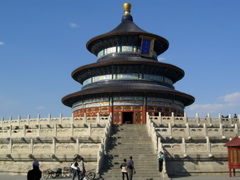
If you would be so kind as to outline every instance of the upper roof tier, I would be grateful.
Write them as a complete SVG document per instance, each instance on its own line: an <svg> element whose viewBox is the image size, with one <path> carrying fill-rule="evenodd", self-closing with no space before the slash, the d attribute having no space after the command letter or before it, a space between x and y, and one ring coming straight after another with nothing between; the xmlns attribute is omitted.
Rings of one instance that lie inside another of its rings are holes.
<svg viewBox="0 0 240 180"><path fill-rule="evenodd" d="M142 40L142 36L152 39L154 39L154 42L153 51L158 55L162 54L164 52L168 49L169 45L168 41L164 38L160 36L145 31L137 26L133 21L133 19L130 13L131 5L132 4L126 3L123 5L124 9L124 14L122 17L122 22L115 28L109 32L95 37L89 40L86 45L89 51L97 56L99 52L103 50L111 47L124 46L132 46L141 47Z"/></svg>

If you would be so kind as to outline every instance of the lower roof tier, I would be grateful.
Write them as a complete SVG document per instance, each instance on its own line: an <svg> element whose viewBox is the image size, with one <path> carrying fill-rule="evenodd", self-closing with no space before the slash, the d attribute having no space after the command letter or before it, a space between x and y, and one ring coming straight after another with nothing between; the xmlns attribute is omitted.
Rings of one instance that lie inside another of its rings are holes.
<svg viewBox="0 0 240 180"><path fill-rule="evenodd" d="M62 103L67 106L72 107L74 103L87 99L92 98L103 97L124 96L137 96L154 97L165 98L182 102L185 106L191 105L194 101L195 100L193 96L180 92L168 87L157 84L145 85L144 84L131 82L132 83L125 84L125 85L121 83L114 83L114 85L105 84L99 85L97 87L82 89L83 90L68 95L62 98Z"/></svg>

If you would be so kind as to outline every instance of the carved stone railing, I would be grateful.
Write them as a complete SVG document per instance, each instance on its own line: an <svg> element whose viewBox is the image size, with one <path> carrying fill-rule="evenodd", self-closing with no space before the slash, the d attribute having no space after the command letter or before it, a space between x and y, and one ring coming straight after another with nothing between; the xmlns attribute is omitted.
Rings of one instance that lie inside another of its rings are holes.
<svg viewBox="0 0 240 180"><path fill-rule="evenodd" d="M43 125L39 125L33 126L35 125L23 126L13 126L13 125L2 127L0 130L0 134L1 138L14 138L21 137L25 138L30 137L43 137L47 136L52 137L75 137L79 136L84 137L102 137L103 135L106 124L86 124L82 123L77 125L69 124L68 126L61 124L56 124L44 126Z"/></svg>
<svg viewBox="0 0 240 180"><path fill-rule="evenodd" d="M107 138L111 127L111 115L102 117L98 115L97 117L86 117L82 118L64 117L52 118L49 114L49 118L33 118L21 119L20 117L16 120L11 119L7 120L2 119L0 122L0 139L2 142L0 159L8 160L12 159L22 161L26 161L32 158L33 159L43 160L47 162L56 159L56 161L72 161L73 154L82 154L87 162L97 161L99 165L103 157L96 156L100 149L100 153L104 152L105 150Z"/></svg>
<svg viewBox="0 0 240 180"><path fill-rule="evenodd" d="M105 123L110 118L107 116L101 116L100 117L99 112L96 117L87 117L85 112L84 117L63 117L61 113L59 117L51 117L51 115L50 115L46 118L41 118L39 114L37 118L30 118L30 116L29 115L26 119L22 119L20 115L18 118L13 120L11 116L9 119L7 119L1 118L0 123L0 127L14 126L37 125L49 125L60 124L62 125L67 124L71 124L76 125L74 124L91 123Z"/></svg>
<svg viewBox="0 0 240 180"><path fill-rule="evenodd" d="M165 126L160 126L162 127L156 126L155 129L161 136L176 137L201 137L207 136L212 137L232 137L239 133L239 125L237 124L232 124L231 126L223 125L225 124L220 124L216 126L212 125L200 124L197 126L192 126L187 123L183 126L174 125L169 123Z"/></svg>
<svg viewBox="0 0 240 180"><path fill-rule="evenodd" d="M158 151L165 149L174 154L174 153L181 154L185 157L189 154L195 154L196 151L211 157L215 154L226 154L226 148L222 146L225 143L211 143L211 139L226 140L224 139L230 140L238 134L240 130L239 125L239 114L237 118L231 118L230 114L227 118L223 118L219 114L219 118L211 118L210 116L203 118L197 116L193 118L183 117L176 117L172 116L168 117L154 116L149 116L147 112L147 125L149 134L152 138L154 148ZM171 143L167 142L162 144L160 140L165 138L172 139L177 139L181 138L181 141L176 143ZM193 142L186 142L191 140Z"/></svg>
<svg viewBox="0 0 240 180"><path fill-rule="evenodd" d="M146 114L146 124L149 136L151 137L152 142L154 150L154 153L157 154L160 152L158 151L163 151L163 148L159 134L156 130L156 124L153 122L147 112ZM163 169L161 175L162 173L162 177L168 177L166 169L166 163L167 162L163 161Z"/></svg>
<svg viewBox="0 0 240 180"><path fill-rule="evenodd" d="M148 114L147 112L146 115L146 124L149 136L151 137L152 142L155 153L157 153L159 149L158 148L158 136L156 131L155 128L154 122L151 120L149 115Z"/></svg>
<svg viewBox="0 0 240 180"><path fill-rule="evenodd" d="M101 174L100 170L103 165L104 156L106 153L106 149L109 139L111 131L112 125L112 114L110 114L108 118L108 122L106 124L103 139L102 137L100 148L99 146L99 151L97 157L97 163L96 172L99 176Z"/></svg>
<svg viewBox="0 0 240 180"><path fill-rule="evenodd" d="M29 116L25 119L21 119L21 116L18 117L18 119L12 119L12 116L8 119L1 118L0 121L0 127L6 127L11 125L15 126L34 125L42 125L46 124L50 125L55 124L72 124L87 123L103 123L106 121L108 121L109 117L107 116L101 116L100 117L99 112L96 117L87 117L85 112L84 117L63 117L61 113L59 117L51 117L51 115L50 115L46 118L41 118L39 114L37 118L30 118L30 116ZM228 115L228 117L223 117L220 113L218 117L211 117L209 113L206 117L201 117L197 114L196 113L196 117L187 117L187 116L186 112L183 117L174 116L174 113L172 113L172 116L161 116L160 112L158 116L149 116L149 119L153 121L154 122L161 124L169 124L167 123L176 124L185 124L187 123L192 124L196 124L196 125L205 123L206 124L219 124L228 125L237 124L239 123L240 115L236 117L232 117L232 115Z"/></svg>
<svg viewBox="0 0 240 180"><path fill-rule="evenodd" d="M161 114L160 112L158 116L149 116L150 119L155 122L161 124L169 124L167 123L176 124L184 124L188 123L191 124L196 124L196 125L205 123L206 124L219 124L230 125L234 124L239 123L240 115L239 115L236 117L232 117L231 113L228 117L223 117L220 113L218 117L211 117L209 113L206 117L199 117L198 113L197 115L196 113L196 117L187 117L187 116L186 112L183 117L174 116L174 113L172 113L172 116L161 116Z"/></svg>

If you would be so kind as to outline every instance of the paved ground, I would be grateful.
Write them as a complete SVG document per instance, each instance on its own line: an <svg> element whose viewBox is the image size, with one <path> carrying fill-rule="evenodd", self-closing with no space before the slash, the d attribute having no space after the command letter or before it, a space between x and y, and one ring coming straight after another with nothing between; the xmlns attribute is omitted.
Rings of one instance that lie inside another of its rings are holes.
<svg viewBox="0 0 240 180"><path fill-rule="evenodd" d="M172 180L186 180L184 179L189 180L237 180L237 179L239 180L240 178L240 174L236 174L236 176L234 177L230 177L227 175L216 175L200 176L196 176L180 177L172 178Z"/></svg>
<svg viewBox="0 0 240 180"><path fill-rule="evenodd" d="M231 178L227 175L216 175L200 176L196 176L180 177L175 177L171 179L173 180L186 180L184 179L189 180L235 180L240 179L240 173L237 173L235 177L231 177ZM26 176L16 175L0 174L0 180L25 180L27 179ZM54 180L71 180L71 178L57 178ZM43 177L42 180L44 179Z"/></svg>

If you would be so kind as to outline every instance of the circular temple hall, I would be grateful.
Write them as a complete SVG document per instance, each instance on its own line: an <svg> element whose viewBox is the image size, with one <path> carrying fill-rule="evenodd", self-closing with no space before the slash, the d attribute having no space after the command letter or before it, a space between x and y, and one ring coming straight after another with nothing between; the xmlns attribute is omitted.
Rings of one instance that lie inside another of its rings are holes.
<svg viewBox="0 0 240 180"><path fill-rule="evenodd" d="M80 67L72 72L72 78L82 85L81 91L70 94L62 98L63 104L72 108L73 117L94 116L107 116L112 114L112 124L146 124L146 113L154 115L171 116L173 112L175 116L183 116L185 107L194 103L194 97L185 93L175 90L174 83L180 80L184 77L184 71L176 66L158 61L158 56L165 52L169 48L169 43L165 38L148 32L140 28L133 22L133 18L131 14L131 4L125 3L123 6L124 10L124 14L120 23L116 28L104 34L95 37L89 40L86 45L88 50L92 53L97 56L97 62Z"/></svg>

